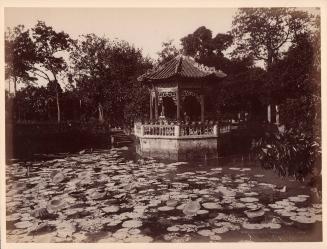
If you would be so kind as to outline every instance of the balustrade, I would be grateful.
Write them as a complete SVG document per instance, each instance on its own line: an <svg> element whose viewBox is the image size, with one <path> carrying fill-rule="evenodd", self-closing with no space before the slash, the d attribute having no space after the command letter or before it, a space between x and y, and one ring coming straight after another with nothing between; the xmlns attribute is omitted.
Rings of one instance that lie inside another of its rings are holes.
<svg viewBox="0 0 327 249"><path fill-rule="evenodd" d="M180 135L183 136L211 136L215 135L214 132L214 125L181 125L180 130Z"/></svg>
<svg viewBox="0 0 327 249"><path fill-rule="evenodd" d="M143 125L144 131L143 135L148 136L146 135L155 136L175 136L175 126L173 125Z"/></svg>
<svg viewBox="0 0 327 249"><path fill-rule="evenodd" d="M136 136L143 137L148 137L146 136L153 137L157 136L160 137L214 137L218 136L218 126L215 124L170 124L172 125L164 124L145 124L137 123L134 127L134 131ZM228 126L219 129L219 132L227 132Z"/></svg>

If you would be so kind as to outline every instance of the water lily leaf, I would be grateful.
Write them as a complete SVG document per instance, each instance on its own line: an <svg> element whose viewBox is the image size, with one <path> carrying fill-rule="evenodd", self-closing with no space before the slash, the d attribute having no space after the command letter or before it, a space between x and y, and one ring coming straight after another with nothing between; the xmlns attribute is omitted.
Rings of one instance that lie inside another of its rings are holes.
<svg viewBox="0 0 327 249"><path fill-rule="evenodd" d="M260 200L254 197L246 197L244 198L240 198L240 201L245 202L256 202Z"/></svg>
<svg viewBox="0 0 327 249"><path fill-rule="evenodd" d="M33 223L29 221L20 221L22 222L15 223L14 226L18 229L25 229L33 226Z"/></svg>
<svg viewBox="0 0 327 249"><path fill-rule="evenodd" d="M15 214L8 215L6 218L6 221L10 221L13 222L17 221L21 218L21 214L17 213L13 213Z"/></svg>
<svg viewBox="0 0 327 249"><path fill-rule="evenodd" d="M212 236L216 234L211 230L205 229L204 229L203 230L199 230L197 233L202 236Z"/></svg>
<svg viewBox="0 0 327 249"><path fill-rule="evenodd" d="M137 228L142 226L142 222L138 220L128 220L122 223L122 227L127 228Z"/></svg>
<svg viewBox="0 0 327 249"><path fill-rule="evenodd" d="M212 202L205 202L207 203L202 203L202 206L207 209L211 210L222 209L222 206L216 203Z"/></svg>
<svg viewBox="0 0 327 249"><path fill-rule="evenodd" d="M301 216L293 215L295 216L291 216L290 219L299 223L308 224L315 223L316 221L317 220L313 217Z"/></svg>
<svg viewBox="0 0 327 249"><path fill-rule="evenodd" d="M124 239L124 242L137 243L149 243L153 241L153 238L149 236L138 234L134 235L128 237Z"/></svg>
<svg viewBox="0 0 327 249"><path fill-rule="evenodd" d="M49 210L51 212L56 212L67 207L67 202L63 199L53 199L49 201L47 205L47 210Z"/></svg>
<svg viewBox="0 0 327 249"><path fill-rule="evenodd" d="M167 212L165 211L170 211L176 209L174 207L166 206L161 206L163 207L159 207L158 210L160 211Z"/></svg>
<svg viewBox="0 0 327 249"><path fill-rule="evenodd" d="M265 211L261 208L257 208L259 209L249 210L244 211L244 213L248 216L246 217L251 218L262 217L265 213Z"/></svg>
<svg viewBox="0 0 327 249"><path fill-rule="evenodd" d="M54 174L52 178L52 182L56 184L63 182L65 179L65 175L63 173L59 172L55 174Z"/></svg>
<svg viewBox="0 0 327 249"><path fill-rule="evenodd" d="M180 231L180 228L177 226L170 226L172 227L168 227L167 230L167 231L172 232L176 232Z"/></svg>
<svg viewBox="0 0 327 249"><path fill-rule="evenodd" d="M293 202L305 202L307 199L307 197L299 196L295 196L293 197L289 197L288 199Z"/></svg>
<svg viewBox="0 0 327 249"><path fill-rule="evenodd" d="M209 240L215 241L219 241L223 238L221 236L217 235L213 235L209 237L211 239Z"/></svg>
<svg viewBox="0 0 327 249"><path fill-rule="evenodd" d="M118 207L120 206L109 206L101 209L106 213L114 213L118 212L120 208Z"/></svg>
<svg viewBox="0 0 327 249"><path fill-rule="evenodd" d="M35 210L34 209L31 213L31 217L32 216L36 218L45 219L49 217L50 215L47 209L45 208L40 208Z"/></svg>
<svg viewBox="0 0 327 249"><path fill-rule="evenodd" d="M72 237L73 233L77 232L76 231L76 227L73 223L69 222L63 222L58 225L57 226L57 236L63 238Z"/></svg>
<svg viewBox="0 0 327 249"><path fill-rule="evenodd" d="M256 223L246 223L246 222L242 224L243 228L252 230L256 230L265 228L265 225L264 224Z"/></svg>
<svg viewBox="0 0 327 249"><path fill-rule="evenodd" d="M183 210L183 213L188 216L193 216L197 214L198 210L200 210L201 207L198 201L191 201L187 203L186 203Z"/></svg>
<svg viewBox="0 0 327 249"><path fill-rule="evenodd" d="M167 206L171 207L175 207L178 203L178 201L171 199L167 201L166 204Z"/></svg>

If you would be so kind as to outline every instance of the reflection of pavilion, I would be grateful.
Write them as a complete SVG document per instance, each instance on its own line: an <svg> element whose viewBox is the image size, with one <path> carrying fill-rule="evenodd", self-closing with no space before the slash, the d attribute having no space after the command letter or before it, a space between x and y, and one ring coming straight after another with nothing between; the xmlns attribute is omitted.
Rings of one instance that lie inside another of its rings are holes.
<svg viewBox="0 0 327 249"><path fill-rule="evenodd" d="M217 154L217 145L218 129L216 124L212 122L205 122L205 90L209 89L222 78L226 76L222 71L218 71L213 68L206 67L195 62L193 58L179 55L152 72L140 76L139 80L147 84L150 90L150 121L153 124L135 124L135 134L140 140L140 144L138 152L142 155L151 156L168 157L172 159L185 159L197 152L204 154ZM202 122L194 122L200 120Z"/></svg>

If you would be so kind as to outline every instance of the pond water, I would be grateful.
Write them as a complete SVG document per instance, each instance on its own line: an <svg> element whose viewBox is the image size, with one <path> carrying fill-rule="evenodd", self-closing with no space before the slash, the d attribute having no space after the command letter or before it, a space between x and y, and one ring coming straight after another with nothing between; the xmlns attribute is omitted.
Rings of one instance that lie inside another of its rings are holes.
<svg viewBox="0 0 327 249"><path fill-rule="evenodd" d="M27 163L16 161L7 165L6 169L7 199L7 242L163 242L202 242L235 241L322 241L321 202L305 185L288 178L280 178L270 171L264 170L246 157L233 157L204 162L172 162L138 158L130 148L125 147L117 149L105 150L82 154L68 154L55 156L50 160L40 159Z"/></svg>

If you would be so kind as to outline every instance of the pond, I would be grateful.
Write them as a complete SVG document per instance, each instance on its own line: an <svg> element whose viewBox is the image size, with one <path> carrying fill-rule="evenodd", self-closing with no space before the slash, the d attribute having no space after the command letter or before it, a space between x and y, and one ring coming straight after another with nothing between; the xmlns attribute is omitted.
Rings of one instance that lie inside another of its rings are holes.
<svg viewBox="0 0 327 249"><path fill-rule="evenodd" d="M262 169L252 161L242 157L231 157L203 163L171 162L137 158L130 148L124 147L78 154L65 154L46 160L41 158L27 163L18 161L14 161L6 166L7 242L120 242L187 242L272 241L322 241L322 211L321 200L311 192L305 184L299 183L290 178L280 178L270 171Z"/></svg>

